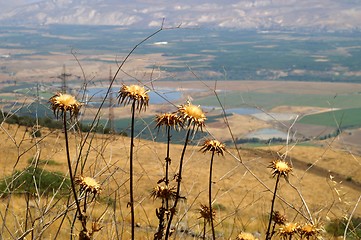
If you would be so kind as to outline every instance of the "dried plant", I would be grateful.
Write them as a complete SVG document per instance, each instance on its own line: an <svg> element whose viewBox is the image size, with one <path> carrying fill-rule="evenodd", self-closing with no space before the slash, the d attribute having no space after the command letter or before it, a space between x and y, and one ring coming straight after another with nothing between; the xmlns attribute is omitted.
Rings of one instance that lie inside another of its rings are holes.
<svg viewBox="0 0 361 240"><path fill-rule="evenodd" d="M173 218L176 211L177 205L180 198L180 193L182 177L183 162L187 146L189 142L189 139L191 135L198 131L198 129L202 130L205 125L206 116L202 109L198 106L193 105L189 100L187 103L183 105L178 106L178 113L180 117L183 121L183 124L187 126L187 131L184 144L181 155L180 159L179 168L177 176L177 195L172 208L170 210L171 213L168 221L165 235L165 239L168 239L170 235L170 231Z"/></svg>
<svg viewBox="0 0 361 240"><path fill-rule="evenodd" d="M272 221L274 214L273 215L275 201L277 193L278 185L281 177L284 177L287 181L292 168L288 163L282 160L273 160L269 166L272 170L272 177L276 177L276 181L272 199L271 208L268 226L266 234L266 240L271 239L273 234L271 230Z"/></svg>
<svg viewBox="0 0 361 240"><path fill-rule="evenodd" d="M87 177L79 176L75 181L80 187L80 191L82 192L91 193L94 195L99 194L101 190L100 184L93 178L91 177Z"/></svg>
<svg viewBox="0 0 361 240"><path fill-rule="evenodd" d="M253 236L253 234L246 232L241 232L236 238L236 240L259 240Z"/></svg>
<svg viewBox="0 0 361 240"><path fill-rule="evenodd" d="M202 204L201 205L199 209L200 217L198 217L203 219L203 239L206 239L206 225L209 224L213 224L213 219L215 218L216 214L216 213L213 209L206 205Z"/></svg>
<svg viewBox="0 0 361 240"><path fill-rule="evenodd" d="M282 227L279 228L278 232L282 240L283 239L287 239L291 240L293 236L297 235L299 228L300 227L298 223L291 222L287 222L289 223L285 223Z"/></svg>
<svg viewBox="0 0 361 240"><path fill-rule="evenodd" d="M161 186L157 185L153 190L151 194L151 197L154 199L161 199L162 201L165 200L174 200L176 197L176 191L175 187Z"/></svg>
<svg viewBox="0 0 361 240"><path fill-rule="evenodd" d="M131 233L132 239L134 239L135 231L134 201L133 170L133 159L134 137L135 115L135 110L139 110L139 113L143 107L145 111L148 105L149 101L148 91L145 90L144 87L137 85L130 85L128 86L123 84L122 88L119 91L118 100L119 98L119 104L125 104L123 105L131 104L131 119L130 154L129 168L130 182L129 180L130 187L129 192L130 190L130 200L128 204L131 209Z"/></svg>
<svg viewBox="0 0 361 240"><path fill-rule="evenodd" d="M141 111L143 107L145 111L149 103L149 99L148 92L145 88L139 85L123 85L121 88L118 93L119 103L120 104L124 104L124 106L131 103L134 104L134 108L132 105L132 111L136 110L134 109Z"/></svg>
<svg viewBox="0 0 361 240"><path fill-rule="evenodd" d="M175 113L162 113L164 114L156 115L156 128L158 128L158 131L163 125L166 129L167 139L167 145L165 161L166 165L165 174L164 178L160 179L157 183L164 182L166 186L167 188L168 186L170 181L169 180L169 166L171 163L170 153L171 133L172 128L178 131L180 129L183 127L183 122L181 118ZM166 201L166 207L168 210L168 201Z"/></svg>
<svg viewBox="0 0 361 240"><path fill-rule="evenodd" d="M166 129L167 139L167 145L165 161L165 175L162 179L158 180L158 184L164 182L165 186L158 186L153 190L152 195L153 198L162 198L162 204L160 208L156 210L156 215L159 221L158 229L154 236L154 239L162 239L164 234L165 227L168 219L169 219L170 210L169 205L169 200L173 200L176 198L176 194L175 187L170 187L169 184L170 183L169 176L169 167L171 163L170 152L171 134L171 130L174 129L177 131L183 127L183 122L181 118L175 113L165 113L156 115L156 127L159 130L163 125Z"/></svg>
<svg viewBox="0 0 361 240"><path fill-rule="evenodd" d="M82 105L82 104L77 101L74 96L68 94L58 93L57 93L49 99L50 103L51 103L51 107L53 111L55 116L58 118L60 112L60 117L61 115L62 117L65 112L69 112L70 114L70 118L76 118L79 112Z"/></svg>
<svg viewBox="0 0 361 240"><path fill-rule="evenodd" d="M304 238L308 240L313 238L315 239L320 236L321 231L322 233L322 228L319 227L318 224L306 223L300 226L299 225L298 231L301 238Z"/></svg>
<svg viewBox="0 0 361 240"><path fill-rule="evenodd" d="M82 224L82 228L81 232L85 234L88 232L86 224L86 217L82 211L81 212L80 204L75 187L75 181L70 156L69 142L68 138L67 119L67 112L71 113L70 114L70 119L75 120L80 110L81 105L73 96L66 94L58 93L50 98L51 107L56 117L62 116L63 120L63 127L67 160L69 173L73 195L76 204L78 217Z"/></svg>
<svg viewBox="0 0 361 240"><path fill-rule="evenodd" d="M206 140L200 150L204 153L206 152L210 152L212 153L210 162L209 177L209 186L208 197L209 211L212 212L212 182L213 162L215 153L216 153L223 156L225 149L225 145L217 140ZM209 219L211 226L213 240L215 240L216 236L215 237L214 221L213 216L214 215L210 214L210 219Z"/></svg>

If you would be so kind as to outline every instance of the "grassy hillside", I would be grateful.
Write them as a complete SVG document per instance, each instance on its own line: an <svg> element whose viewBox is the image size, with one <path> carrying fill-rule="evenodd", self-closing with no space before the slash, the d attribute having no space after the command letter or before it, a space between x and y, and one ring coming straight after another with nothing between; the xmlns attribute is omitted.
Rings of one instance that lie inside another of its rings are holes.
<svg viewBox="0 0 361 240"><path fill-rule="evenodd" d="M219 239L234 239L240 231L257 232L264 234L275 181L271 176L271 170L267 168L270 162L276 159L278 154L286 154L294 169L289 178L289 183L281 181L278 193L283 200L277 199L276 209L287 215L288 219L294 219L298 222L306 222L300 214L308 215L302 200L306 202L313 218L321 218L322 223L328 225L328 219L339 219L348 214L356 203L361 187L357 169L361 168L357 157L344 152L336 151L330 148L302 147L296 146L292 148L285 146L277 146L261 149L240 149L240 160L236 151L232 146L228 146L228 151L224 157L216 156L214 164L214 204L216 211L216 232ZM78 169L77 175L91 176L101 183L102 191L96 201L89 205L91 211L90 220L98 219L103 229L96 233L97 239L111 239L117 234L125 238L129 238L129 210L126 206L128 199L128 184L129 138L118 136L93 134L85 141L84 134L70 133L70 151L74 166L81 146L87 150L81 154L80 162L82 167ZM21 172L29 166L34 166L35 162L28 159L40 159L42 164L38 166L47 171L60 171L67 175L66 158L63 134L60 130L54 131L47 129L41 129L43 138L33 139L25 132L25 128L2 123L0 134L2 140L3 156L1 164L4 176L9 176L15 170ZM164 158L166 150L166 144L143 140L135 140L135 179L136 219L138 227L135 234L143 239L152 239L157 225L155 209L160 206L160 200L151 199L151 192L164 172ZM2 224L5 228L2 233L3 237L20 236L26 229L25 222L34 224L38 230L45 229L44 234L54 236L59 228L67 199L54 192L54 199L40 195L31 195L30 202L28 195L15 193L7 197L3 196L0 200L0 210L4 217L6 210L12 212ZM203 226L198 211L200 204L207 201L207 181L210 155L201 153L197 142L193 142L185 156L184 181L181 194L187 198L180 204L177 215L177 239L193 239L195 235L201 235ZM182 145L171 145L171 175L177 171ZM61 228L59 239L69 238L70 222L66 221ZM44 216L44 223L51 222L49 228L37 221L38 216ZM24 215L27 203L31 205L31 217ZM70 218L75 213L72 206L67 214ZM80 226L76 224L74 234L79 232ZM357 210L354 216L360 216L361 212ZM38 211L41 209L54 209L51 211ZM23 225L20 229L18 223Z"/></svg>

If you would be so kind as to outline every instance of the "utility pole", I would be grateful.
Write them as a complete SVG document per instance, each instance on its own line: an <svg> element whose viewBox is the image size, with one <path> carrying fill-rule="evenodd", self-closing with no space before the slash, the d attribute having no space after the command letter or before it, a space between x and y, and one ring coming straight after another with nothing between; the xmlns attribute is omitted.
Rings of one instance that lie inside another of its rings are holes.
<svg viewBox="0 0 361 240"><path fill-rule="evenodd" d="M63 64L63 70L62 74L60 74L57 78L61 79L62 80L61 91L64 95L67 91L67 86L66 81L67 77L69 77L73 74L67 74L66 71L65 64Z"/></svg>

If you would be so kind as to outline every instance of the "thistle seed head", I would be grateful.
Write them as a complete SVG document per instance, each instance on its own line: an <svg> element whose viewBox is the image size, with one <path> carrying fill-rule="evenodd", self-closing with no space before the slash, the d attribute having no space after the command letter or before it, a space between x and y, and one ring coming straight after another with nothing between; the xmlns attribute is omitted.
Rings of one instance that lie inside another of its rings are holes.
<svg viewBox="0 0 361 240"><path fill-rule="evenodd" d="M201 149L199 150L202 151L204 153L208 151L210 152L214 152L218 154L219 155L220 153L223 157L225 149L225 144L222 143L217 140L206 140L203 145Z"/></svg>
<svg viewBox="0 0 361 240"><path fill-rule="evenodd" d="M187 125L192 125L198 129L199 127L202 131L205 124L205 120L207 119L204 112L203 111L200 107L200 106L193 105L190 101L187 101L187 103L183 105L178 106L178 112L183 120L189 124Z"/></svg>
<svg viewBox="0 0 361 240"><path fill-rule="evenodd" d="M288 239L289 237L294 235L297 234L299 228L299 224L290 222L283 225L283 226L279 228L279 235L280 235L282 239Z"/></svg>
<svg viewBox="0 0 361 240"><path fill-rule="evenodd" d="M119 91L118 100L119 104L123 104L126 105L133 101L135 101L136 105L136 109L140 111L141 111L143 107L145 111L148 105L149 101L148 90L145 90L145 88L139 85L130 85L128 86L123 84L123 85Z"/></svg>
<svg viewBox="0 0 361 240"><path fill-rule="evenodd" d="M68 94L58 93L57 93L49 99L52 109L54 113L57 118L59 117L59 111L61 115L62 114L67 111L71 112L70 113L71 118L73 117L77 117L78 114L82 105L82 104L77 101L74 96Z"/></svg>
<svg viewBox="0 0 361 240"><path fill-rule="evenodd" d="M211 219L214 219L216 215L216 213L212 208L212 213L211 211L209 207L209 206L201 204L199 211L199 212L201 216L198 218L203 218L207 223L211 223Z"/></svg>
<svg viewBox="0 0 361 240"><path fill-rule="evenodd" d="M89 192L87 193L92 193L95 195L100 193L101 189L100 185L94 178L88 177L79 176L75 181L75 183L79 185L82 191Z"/></svg>
<svg viewBox="0 0 361 240"><path fill-rule="evenodd" d="M183 127L183 122L182 120L177 114L173 113L162 113L164 114L156 115L156 127L159 128L162 126L172 127L177 130L181 127Z"/></svg>
<svg viewBox="0 0 361 240"><path fill-rule="evenodd" d="M278 175L285 177L287 179L289 174L292 170L292 167L286 162L282 160L275 160L274 162L273 160L269 166L272 170L272 176L274 177Z"/></svg>
<svg viewBox="0 0 361 240"><path fill-rule="evenodd" d="M253 235L253 234L246 232L241 232L236 238L236 240L257 240Z"/></svg>
<svg viewBox="0 0 361 240"><path fill-rule="evenodd" d="M312 237L317 237L323 229L319 228L315 225L310 223L306 223L299 227L299 230L298 230L301 237L302 238L310 239Z"/></svg>
<svg viewBox="0 0 361 240"><path fill-rule="evenodd" d="M281 214L279 211L274 211L276 212L273 212L272 220L277 224L279 225L283 225L285 224L287 220L286 216Z"/></svg>
<svg viewBox="0 0 361 240"><path fill-rule="evenodd" d="M155 199L159 198L164 200L166 199L170 200L170 199L174 200L176 198L177 192L175 187L173 185L172 187L166 186L161 186L157 185L153 190L151 194L151 196L154 200Z"/></svg>

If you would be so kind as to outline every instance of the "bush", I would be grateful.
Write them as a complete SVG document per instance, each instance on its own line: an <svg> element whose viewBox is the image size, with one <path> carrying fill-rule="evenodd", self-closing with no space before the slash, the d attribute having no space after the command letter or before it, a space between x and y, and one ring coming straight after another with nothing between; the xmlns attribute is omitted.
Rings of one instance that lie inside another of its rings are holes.
<svg viewBox="0 0 361 240"><path fill-rule="evenodd" d="M343 236L348 221L347 220L343 218L344 219L336 219L331 221L326 227L326 231L334 237ZM353 240L360 239L361 239L361 217L357 217L352 219L349 225L347 235L347 239Z"/></svg>
<svg viewBox="0 0 361 240"><path fill-rule="evenodd" d="M36 194L38 193L47 195L52 194L59 189L61 194L67 193L70 185L70 180L63 175L62 173L58 172L52 172L45 170L41 168L35 168L31 166L22 171L16 171L12 176L6 177L0 181L0 193L2 196L6 195L10 193L21 194L25 193Z"/></svg>

